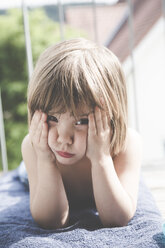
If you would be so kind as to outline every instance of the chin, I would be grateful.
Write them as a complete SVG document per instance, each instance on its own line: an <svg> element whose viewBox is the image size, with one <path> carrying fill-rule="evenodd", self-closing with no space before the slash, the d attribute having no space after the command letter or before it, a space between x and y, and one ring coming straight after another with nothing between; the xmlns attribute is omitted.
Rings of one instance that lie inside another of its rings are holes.
<svg viewBox="0 0 165 248"><path fill-rule="evenodd" d="M57 161L61 164L64 165L72 165L78 163L83 157L84 156L77 158L73 157L75 158L65 158L58 156L56 156Z"/></svg>
<svg viewBox="0 0 165 248"><path fill-rule="evenodd" d="M65 166L69 165L73 165L77 163L79 161L69 161L58 159L57 160L60 164Z"/></svg>

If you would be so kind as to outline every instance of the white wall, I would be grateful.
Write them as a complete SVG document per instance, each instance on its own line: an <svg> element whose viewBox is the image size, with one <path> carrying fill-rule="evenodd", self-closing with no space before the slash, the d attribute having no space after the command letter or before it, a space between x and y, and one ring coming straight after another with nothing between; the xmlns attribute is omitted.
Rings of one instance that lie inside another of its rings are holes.
<svg viewBox="0 0 165 248"><path fill-rule="evenodd" d="M159 160L165 158L165 21L161 18L134 51L135 75L137 103L138 103L138 120L139 131L142 136L143 140L143 161L148 162L155 160ZM134 100L132 80L131 71L131 62L129 57L123 64L123 66L126 76L128 85L129 105L129 120L130 126L135 127L135 115Z"/></svg>

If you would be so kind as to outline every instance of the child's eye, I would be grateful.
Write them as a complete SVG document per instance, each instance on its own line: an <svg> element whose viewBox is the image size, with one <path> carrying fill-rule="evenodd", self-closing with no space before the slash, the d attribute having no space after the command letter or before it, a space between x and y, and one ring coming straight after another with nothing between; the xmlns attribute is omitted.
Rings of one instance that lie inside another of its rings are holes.
<svg viewBox="0 0 165 248"><path fill-rule="evenodd" d="M58 119L54 116L48 115L47 121L50 122L48 121L58 122Z"/></svg>
<svg viewBox="0 0 165 248"><path fill-rule="evenodd" d="M76 125L88 125L88 118L84 118L79 120L76 122Z"/></svg>

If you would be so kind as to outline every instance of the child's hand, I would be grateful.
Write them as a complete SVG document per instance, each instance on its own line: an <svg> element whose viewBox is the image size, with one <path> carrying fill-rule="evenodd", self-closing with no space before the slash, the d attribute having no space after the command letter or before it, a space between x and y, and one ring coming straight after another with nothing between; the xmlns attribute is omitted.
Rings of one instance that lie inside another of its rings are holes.
<svg viewBox="0 0 165 248"><path fill-rule="evenodd" d="M88 119L89 117L88 135L87 146L87 150L86 154L87 156L90 160L92 162L96 161L97 162L101 161L104 157L110 156L110 127L108 123L108 118L106 112L101 110L97 107L96 106L94 113L89 114Z"/></svg>
<svg viewBox="0 0 165 248"><path fill-rule="evenodd" d="M32 119L29 132L31 143L33 147L35 150L37 157L37 159L41 159L43 161L49 161L54 162L55 160L55 156L51 150L48 144L48 131L47 116L46 114L40 111L36 111Z"/></svg>

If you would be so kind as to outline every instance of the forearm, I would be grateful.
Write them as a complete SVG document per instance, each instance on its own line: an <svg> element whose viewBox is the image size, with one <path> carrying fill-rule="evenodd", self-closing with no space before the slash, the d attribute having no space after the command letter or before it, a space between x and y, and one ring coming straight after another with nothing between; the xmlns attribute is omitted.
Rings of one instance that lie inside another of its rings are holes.
<svg viewBox="0 0 165 248"><path fill-rule="evenodd" d="M64 226L67 222L69 213L69 208L67 198L64 187L61 175L57 167L54 163L44 164L44 162L42 161L38 161L37 164L37 178L34 196L31 200L31 212L34 219L38 224L45 228L56 228Z"/></svg>
<svg viewBox="0 0 165 248"><path fill-rule="evenodd" d="M104 226L123 226L127 224L129 220L133 217L134 212L134 208L133 203L131 199L128 194L123 187L116 173L111 157L106 158L106 159L99 162L93 162L92 167L92 175L94 195L97 209L99 213L100 218Z"/></svg>

